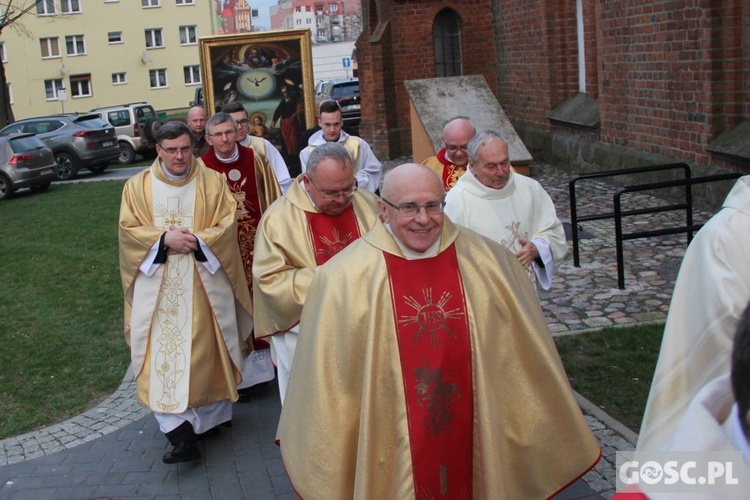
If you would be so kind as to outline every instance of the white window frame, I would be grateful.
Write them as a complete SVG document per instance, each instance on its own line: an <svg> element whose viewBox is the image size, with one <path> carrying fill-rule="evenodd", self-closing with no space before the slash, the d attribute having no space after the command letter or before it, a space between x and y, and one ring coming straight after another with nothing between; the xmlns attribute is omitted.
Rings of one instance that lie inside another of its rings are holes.
<svg viewBox="0 0 750 500"><path fill-rule="evenodd" d="M56 78L52 79L44 80L45 92L45 97L47 101L59 100L58 94L59 90L64 89L64 83L62 78ZM49 96L49 92L51 89L52 97Z"/></svg>
<svg viewBox="0 0 750 500"><path fill-rule="evenodd" d="M14 104L14 99L12 89L12 85L11 83L7 83L9 99L10 104Z"/></svg>
<svg viewBox="0 0 750 500"><path fill-rule="evenodd" d="M146 46L147 50L163 48L165 47L164 43L163 30L162 28L150 28L146 29L145 28ZM158 34L158 41L161 44L157 44L157 32Z"/></svg>
<svg viewBox="0 0 750 500"><path fill-rule="evenodd" d="M113 44L120 44L124 43L123 38L123 32L121 31L110 31L112 32L108 32L108 42L110 45Z"/></svg>
<svg viewBox="0 0 750 500"><path fill-rule="evenodd" d="M52 37L39 38L39 50L42 55L42 59L58 59L63 56L60 51L60 36L50 36ZM41 45L46 45L47 51L47 56L44 55L44 50ZM56 48L57 51L51 50Z"/></svg>
<svg viewBox="0 0 750 500"><path fill-rule="evenodd" d="M123 85L128 83L127 80L127 73L125 72L115 72L117 73L112 73L112 85Z"/></svg>
<svg viewBox="0 0 750 500"><path fill-rule="evenodd" d="M62 14L65 15L78 14L82 13L81 4L81 0L60 0L60 9ZM74 10L75 7L78 10Z"/></svg>
<svg viewBox="0 0 750 500"><path fill-rule="evenodd" d="M55 7L54 0L43 0L36 4L36 12L37 16L46 16L55 15L56 11Z"/></svg>
<svg viewBox="0 0 750 500"><path fill-rule="evenodd" d="M141 0L142 8L153 8L160 7L160 0Z"/></svg>
<svg viewBox="0 0 750 500"><path fill-rule="evenodd" d="M158 69L154 69L149 71L149 81L151 89L159 89L168 88L169 86L166 68L160 68ZM157 80L154 86L154 77L160 80L163 78L163 84Z"/></svg>
<svg viewBox="0 0 750 500"><path fill-rule="evenodd" d="M195 1L193 0L176 0L176 4L177 6L188 5L195 5Z"/></svg>
<svg viewBox="0 0 750 500"><path fill-rule="evenodd" d="M85 55L86 51L85 36L81 34L82 35L69 35L65 37L65 41L66 55L71 56L76 56ZM74 51L72 52L69 51L69 41L73 42ZM80 40L81 50L79 51L78 43Z"/></svg>
<svg viewBox="0 0 750 500"><path fill-rule="evenodd" d="M195 85L201 84L201 80L200 65L187 65L183 67L183 72L186 86Z"/></svg>
<svg viewBox="0 0 750 500"><path fill-rule="evenodd" d="M0 41L0 62L5 63L7 62L7 58L6 47L4 41Z"/></svg>
<svg viewBox="0 0 750 500"><path fill-rule="evenodd" d="M197 41L198 37L197 32L197 25L184 25L179 27L180 45L186 46L191 45L197 45ZM191 31L192 33L192 42L191 39ZM185 41L182 40L184 36Z"/></svg>
<svg viewBox="0 0 750 500"><path fill-rule="evenodd" d="M93 93L92 88L91 74L89 74L70 76L70 86L69 93L73 99L92 97ZM85 82L85 88L81 85Z"/></svg>

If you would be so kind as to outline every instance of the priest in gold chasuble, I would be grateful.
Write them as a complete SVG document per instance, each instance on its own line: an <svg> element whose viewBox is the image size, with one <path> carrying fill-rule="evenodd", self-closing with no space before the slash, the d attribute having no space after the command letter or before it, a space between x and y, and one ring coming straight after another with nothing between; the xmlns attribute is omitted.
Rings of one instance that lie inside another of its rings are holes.
<svg viewBox="0 0 750 500"><path fill-rule="evenodd" d="M422 164L429 167L436 172L443 182L446 192L450 190L467 170L468 161L467 146L476 133L475 127L470 119L462 117L457 117L448 122L444 127L442 136L443 146L436 155L425 159Z"/></svg>
<svg viewBox="0 0 750 500"><path fill-rule="evenodd" d="M197 459L199 455L195 442L198 436L231 419L231 402L237 399L236 385L241 379L242 356L241 346L252 331L252 306L237 243L236 202L221 176L192 157L190 129L184 123L169 122L160 129L157 139L158 157L151 167L131 178L124 187L119 220L120 266L125 302L125 336L131 350L132 367L136 375L138 400L152 410L175 449L163 456L165 464Z"/></svg>
<svg viewBox="0 0 750 500"><path fill-rule="evenodd" d="M383 221L320 268L311 283L300 321L299 343L278 431L284 465L296 492L303 498L355 499L406 498L487 499L538 499L553 496L593 467L601 452L576 403L534 292L516 258L501 245L452 223L442 215L444 192L441 180L428 167L411 164L398 167L386 175L380 207Z"/></svg>
<svg viewBox="0 0 750 500"><path fill-rule="evenodd" d="M273 354L278 370L278 378L282 404L295 349L298 322L309 284L318 267L370 229L377 220L376 196L357 188L350 156L344 147L334 142L319 146L311 155L307 172L298 176L284 196L275 202L264 214L258 228L253 266L253 277L255 312L255 338L266 338L271 341Z"/></svg>

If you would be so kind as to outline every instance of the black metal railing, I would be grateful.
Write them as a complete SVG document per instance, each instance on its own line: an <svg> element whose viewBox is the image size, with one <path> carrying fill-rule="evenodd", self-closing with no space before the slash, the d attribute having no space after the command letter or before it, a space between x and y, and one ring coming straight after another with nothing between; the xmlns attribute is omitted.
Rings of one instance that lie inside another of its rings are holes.
<svg viewBox="0 0 750 500"><path fill-rule="evenodd" d="M659 165L577 175L570 178L569 185L574 265L580 268L579 223L593 220L614 219L618 278L618 288L625 289L623 241L651 237L685 233L687 245L691 241L693 235L703 224L693 224L692 185L735 179L744 174L738 173L721 174L692 178L689 166L684 163ZM617 188L613 197L614 212L610 212L583 216L578 215L575 187L577 182L583 180L619 176L637 173L647 173L681 169L684 175L683 179L633 185ZM627 210L622 210L622 195L627 193L672 188L685 187L685 202L665 205ZM685 210L685 224L681 226L627 233L623 233L622 222L623 217L672 211Z"/></svg>

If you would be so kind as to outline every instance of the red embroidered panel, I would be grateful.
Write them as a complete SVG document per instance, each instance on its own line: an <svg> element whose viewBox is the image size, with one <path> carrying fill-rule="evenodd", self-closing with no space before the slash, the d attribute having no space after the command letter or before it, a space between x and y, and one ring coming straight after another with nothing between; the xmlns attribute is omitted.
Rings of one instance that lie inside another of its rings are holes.
<svg viewBox="0 0 750 500"><path fill-rule="evenodd" d="M407 260L384 252L389 277L404 383L416 498L435 498L468 499L472 497L473 398L471 348L464 292L458 268L455 246L451 246L433 259Z"/></svg>
<svg viewBox="0 0 750 500"><path fill-rule="evenodd" d="M359 229L353 206L350 204L340 215L334 216L321 213L306 212L310 235L315 253L316 263L322 265L351 243L360 237Z"/></svg>

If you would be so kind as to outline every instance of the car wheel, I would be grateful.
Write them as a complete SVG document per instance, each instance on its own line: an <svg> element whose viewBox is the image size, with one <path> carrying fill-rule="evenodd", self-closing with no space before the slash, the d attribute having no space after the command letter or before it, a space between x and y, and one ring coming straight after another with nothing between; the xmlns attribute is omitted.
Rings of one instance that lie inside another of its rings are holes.
<svg viewBox="0 0 750 500"><path fill-rule="evenodd" d="M135 152L132 146L131 146L126 142L120 142L119 145L120 154L118 158L118 163L122 165L126 165L132 163L135 158Z"/></svg>
<svg viewBox="0 0 750 500"><path fill-rule="evenodd" d="M0 174L0 200L6 199L11 196L14 190L12 185L9 179L5 175Z"/></svg>
<svg viewBox="0 0 750 500"><path fill-rule="evenodd" d="M55 158L58 164L57 180L71 180L75 178L78 172L78 163L75 157L67 153L60 153L55 156Z"/></svg>
<svg viewBox="0 0 750 500"><path fill-rule="evenodd" d="M29 188L32 193L38 193L46 191L49 187L50 186L50 182L44 182L46 183L31 185Z"/></svg>

